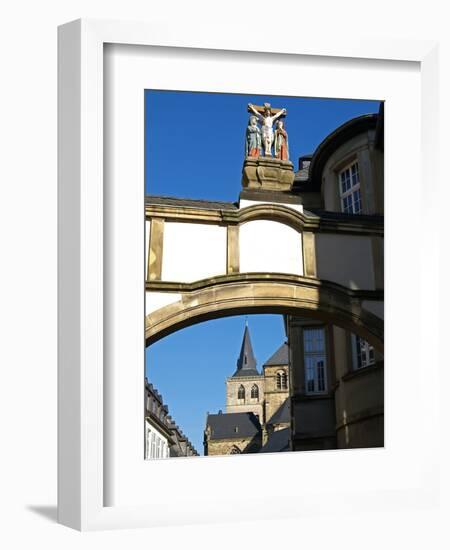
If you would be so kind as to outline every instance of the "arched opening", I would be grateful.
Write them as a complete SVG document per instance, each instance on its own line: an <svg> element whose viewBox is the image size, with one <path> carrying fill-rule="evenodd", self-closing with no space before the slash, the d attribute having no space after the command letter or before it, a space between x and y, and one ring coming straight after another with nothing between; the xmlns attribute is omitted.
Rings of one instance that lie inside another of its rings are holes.
<svg viewBox="0 0 450 550"><path fill-rule="evenodd" d="M259 389L257 385L255 384L254 384L251 389L251 398L254 399L259 399Z"/></svg>
<svg viewBox="0 0 450 550"><path fill-rule="evenodd" d="M285 371L278 371L276 375L276 386L278 390L286 390L287 388L287 375Z"/></svg>
<svg viewBox="0 0 450 550"><path fill-rule="evenodd" d="M182 401L187 405L185 411L175 407L176 420L188 418L193 412L192 402L199 411L198 424L201 428L203 441L192 436L192 426L187 435L191 437L199 453L204 446L204 455L230 454L233 440L246 441L242 453L325 448L349 448L355 440L341 420L350 418L354 429L360 423L359 433L365 433L364 422L380 425L383 413L382 355L358 336L317 317L296 317L289 315L251 314L250 328L255 326L255 318L276 318L279 326L276 345L272 342L271 358L267 349L260 355L261 344L274 330L272 325L260 334L253 328L250 333L243 316L229 316L193 324L158 340L148 348L150 354L155 347L165 346L169 358L163 363L154 355L149 363L148 379L153 380L151 365L158 363L159 372L166 370L164 378L169 386L160 388L162 392L178 399L170 386L175 381ZM201 404L212 401L210 392L196 392L196 379L202 379L201 388L212 387L212 383L206 374L215 379L218 394L217 408L222 407L217 414ZM224 362L225 354L220 346L233 332L231 325L235 320L240 324L238 340L242 339L241 349L239 354L239 341L227 342L232 352ZM382 446L383 435L372 441L372 429L353 446ZM174 374L172 351L182 349L182 364L177 372L185 373L184 378ZM373 358L372 362L354 363L354 350L360 350L356 360ZM303 440L306 432L310 437L307 443ZM206 427L202 424L208 409ZM220 372L219 364L227 366ZM215 325L221 327L208 332ZM156 377L158 389L160 380ZM169 406L172 413L172 401Z"/></svg>
<svg viewBox="0 0 450 550"><path fill-rule="evenodd" d="M170 283L153 283L150 289L156 291L161 289L182 291L182 298L147 315L146 320L146 341L148 345L182 328L207 320L248 313L276 313L302 317L309 317L333 324L354 333L370 343L376 349L383 353L384 341L384 321L369 310L371 303L381 303L383 299L383 291L365 291L351 290L335 283L305 277L270 273L271 274L248 274L223 276L203 280L193 284L170 285ZM151 292L147 298L151 300Z"/></svg>

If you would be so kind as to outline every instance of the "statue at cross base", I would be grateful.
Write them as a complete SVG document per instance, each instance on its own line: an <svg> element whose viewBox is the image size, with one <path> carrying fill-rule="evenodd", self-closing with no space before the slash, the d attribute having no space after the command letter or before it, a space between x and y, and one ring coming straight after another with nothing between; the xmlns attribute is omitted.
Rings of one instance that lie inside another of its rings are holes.
<svg viewBox="0 0 450 550"><path fill-rule="evenodd" d="M269 103L265 103L264 106L256 106L250 103L248 105L248 111L254 114L257 118L261 125L262 140L264 147L264 152L265 156L272 156L272 147L274 139L273 125L281 116L286 116L287 112L286 109L273 109Z"/></svg>

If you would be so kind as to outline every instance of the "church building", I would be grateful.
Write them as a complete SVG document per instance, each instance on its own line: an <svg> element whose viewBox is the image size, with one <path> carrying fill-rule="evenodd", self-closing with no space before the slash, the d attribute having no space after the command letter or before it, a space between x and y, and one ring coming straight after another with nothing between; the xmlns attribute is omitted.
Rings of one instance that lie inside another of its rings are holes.
<svg viewBox="0 0 450 550"><path fill-rule="evenodd" d="M226 380L226 413L207 414L206 426L204 434L204 455L216 455L281 451L289 450L289 426L290 422L289 403L289 377L288 370L289 358L288 347L285 342L268 360L263 366L262 372L258 371L257 365L251 341L249 328L246 324L236 370L233 375Z"/></svg>

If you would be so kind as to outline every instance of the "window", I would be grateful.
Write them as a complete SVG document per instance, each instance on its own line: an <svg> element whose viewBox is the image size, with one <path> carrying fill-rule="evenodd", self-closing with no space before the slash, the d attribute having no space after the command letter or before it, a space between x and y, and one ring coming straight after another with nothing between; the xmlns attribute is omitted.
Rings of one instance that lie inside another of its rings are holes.
<svg viewBox="0 0 450 550"><path fill-rule="evenodd" d="M145 446L146 444L145 455L146 459L150 458L150 439L151 433L149 429L146 430L146 435Z"/></svg>
<svg viewBox="0 0 450 550"><path fill-rule="evenodd" d="M240 385L239 389L238 390L238 399L240 400L244 400L245 398L245 389L243 385Z"/></svg>
<svg viewBox="0 0 450 550"><path fill-rule="evenodd" d="M339 174L340 195L342 212L352 214L361 214L362 210L359 173L358 163L355 162L343 170Z"/></svg>
<svg viewBox="0 0 450 550"><path fill-rule="evenodd" d="M365 340L356 335L352 334L352 345L353 367L356 370L375 364L374 347Z"/></svg>
<svg viewBox="0 0 450 550"><path fill-rule="evenodd" d="M256 399L260 398L259 397L259 389L257 385L255 384L254 384L251 389L251 398Z"/></svg>
<svg viewBox="0 0 450 550"><path fill-rule="evenodd" d="M235 446L233 446L230 452L230 454L240 454L241 452L239 448Z"/></svg>
<svg viewBox="0 0 450 550"><path fill-rule="evenodd" d="M285 371L278 371L276 375L276 381L277 389L283 390L287 389L287 375Z"/></svg>
<svg viewBox="0 0 450 550"><path fill-rule="evenodd" d="M316 328L312 329L304 329L303 333L304 347L305 383L306 393L311 394L324 393L327 391L326 372L325 337L323 328Z"/></svg>
<svg viewBox="0 0 450 550"><path fill-rule="evenodd" d="M156 436L154 432L152 432L151 435L151 445L150 458L154 458L156 454L156 448L155 450L156 442Z"/></svg>

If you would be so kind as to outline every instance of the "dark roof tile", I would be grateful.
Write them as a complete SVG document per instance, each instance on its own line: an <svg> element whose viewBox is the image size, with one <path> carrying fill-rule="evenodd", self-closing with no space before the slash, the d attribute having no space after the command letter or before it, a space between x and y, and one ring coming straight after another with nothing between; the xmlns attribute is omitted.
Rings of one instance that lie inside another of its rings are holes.
<svg viewBox="0 0 450 550"><path fill-rule="evenodd" d="M284 343L265 363L264 366L284 365L288 365L289 359L289 351L288 344Z"/></svg>
<svg viewBox="0 0 450 550"><path fill-rule="evenodd" d="M196 199L188 199L173 197L150 195L146 195L145 200L145 205L156 205L179 206L183 206L203 209L212 210L237 210L238 208L236 203L220 201L211 201Z"/></svg>
<svg viewBox="0 0 450 550"><path fill-rule="evenodd" d="M262 448L260 452L265 453L274 452L289 451L289 428L284 429L275 431L270 434L267 442Z"/></svg>
<svg viewBox="0 0 450 550"><path fill-rule="evenodd" d="M261 426L256 416L251 412L246 412L244 413L210 414L207 417L207 424L211 429L211 439L224 439L248 437L255 437L261 430Z"/></svg>

